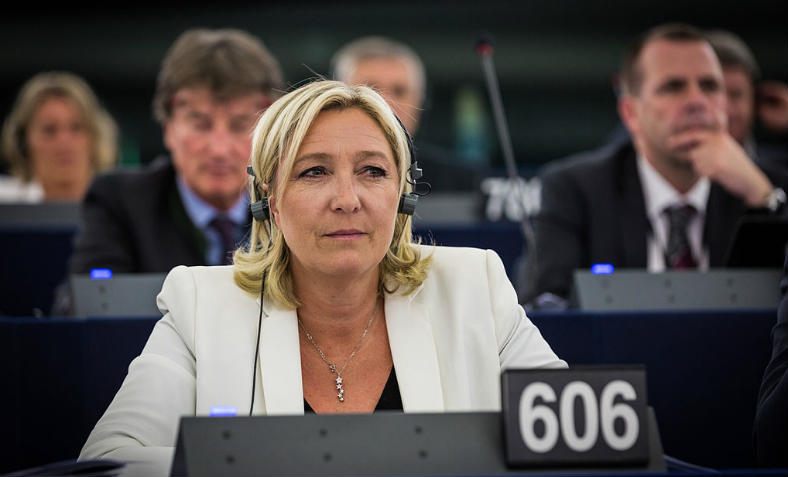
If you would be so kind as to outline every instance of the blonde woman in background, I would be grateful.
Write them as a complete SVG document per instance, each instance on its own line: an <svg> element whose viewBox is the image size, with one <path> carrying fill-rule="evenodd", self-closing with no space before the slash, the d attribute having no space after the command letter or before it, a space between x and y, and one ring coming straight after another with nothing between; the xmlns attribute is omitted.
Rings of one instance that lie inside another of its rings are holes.
<svg viewBox="0 0 788 477"><path fill-rule="evenodd" d="M0 202L15 202L34 203L46 201L80 201L95 174L113 167L118 159L117 127L113 119L101 106L90 86L78 76L65 72L46 72L35 75L24 85L3 127L2 140L3 155L9 166L11 176L0 177Z"/></svg>

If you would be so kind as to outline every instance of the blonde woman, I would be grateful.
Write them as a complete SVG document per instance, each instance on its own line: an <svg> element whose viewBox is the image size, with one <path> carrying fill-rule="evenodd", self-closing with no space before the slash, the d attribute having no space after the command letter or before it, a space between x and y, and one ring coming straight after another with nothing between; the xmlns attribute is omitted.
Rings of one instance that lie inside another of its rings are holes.
<svg viewBox="0 0 788 477"><path fill-rule="evenodd" d="M262 115L253 134L251 203L269 202L270 212L256 211L249 248L236 251L233 266L173 268L157 300L164 317L157 323L141 355L133 361L125 382L84 446L81 458L110 458L137 462L139 474L167 475L180 415L208 415L214 406L233 406L240 414L367 413L382 409L421 412L500 409L499 379L502 367L565 367L522 311L499 257L492 251L417 245L412 241L409 217L400 207L400 196L409 192L410 151L407 134L386 102L370 88L330 81L309 83L279 99Z"/></svg>
<svg viewBox="0 0 788 477"><path fill-rule="evenodd" d="M9 165L11 176L0 178L0 202L6 202L81 201L95 173L114 167L117 159L117 128L115 122L101 106L93 91L83 79L68 72L47 72L33 76L22 88L9 116L4 123L2 135L3 156Z"/></svg>

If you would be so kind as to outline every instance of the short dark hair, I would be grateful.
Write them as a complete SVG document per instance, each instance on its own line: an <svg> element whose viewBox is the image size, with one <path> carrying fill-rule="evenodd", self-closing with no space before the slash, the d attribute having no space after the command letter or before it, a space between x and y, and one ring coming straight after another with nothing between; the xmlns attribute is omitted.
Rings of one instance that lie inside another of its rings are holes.
<svg viewBox="0 0 788 477"><path fill-rule="evenodd" d="M706 33L709 42L713 48L723 68L737 68L743 70L753 84L760 79L760 68L752 52L743 40L738 36L730 31L720 30L714 30Z"/></svg>
<svg viewBox="0 0 788 477"><path fill-rule="evenodd" d="M236 29L190 29L181 34L169 49L163 61L158 77L153 102L154 117L161 123L169 119L172 112L172 99L178 90L188 87L205 87L220 98L230 98L252 92L259 91L274 99L281 95L284 82L280 66L275 58L256 37L244 31Z"/></svg>
<svg viewBox="0 0 788 477"><path fill-rule="evenodd" d="M664 40L676 42L707 42L705 35L697 28L687 24L679 23L666 23L652 28L639 35L629 46L625 51L620 64L619 75L620 87L622 92L635 95L639 94L643 79L643 74L639 64L639 58L642 51L648 43L658 40Z"/></svg>

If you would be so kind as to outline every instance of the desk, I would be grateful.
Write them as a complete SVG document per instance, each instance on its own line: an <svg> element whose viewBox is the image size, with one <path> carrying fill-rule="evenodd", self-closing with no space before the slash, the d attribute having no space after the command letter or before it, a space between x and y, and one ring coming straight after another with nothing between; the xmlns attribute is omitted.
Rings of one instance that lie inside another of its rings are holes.
<svg viewBox="0 0 788 477"><path fill-rule="evenodd" d="M0 225L0 248L2 255L2 267L0 267L0 290L2 290L2 302L0 302L0 315L13 316L27 316L37 314L45 315L49 313L54 297L54 291L58 284L64 281L67 274L68 260L72 251L72 241L76 228L72 226L50 226L46 227L28 226L11 227Z"/></svg>
<svg viewBox="0 0 788 477"><path fill-rule="evenodd" d="M129 362L140 353L146 340L158 318L77 320L69 319L0 318L0 373L3 391L0 395L0 409L4 410L3 431L0 435L0 474L6 472L76 457L89 433L108 405L125 377Z"/></svg>
<svg viewBox="0 0 788 477"><path fill-rule="evenodd" d="M751 468L754 464L751 434L757 392L770 352L769 332L776 320L776 312L760 310L751 312L633 313L594 314L577 312L533 314L532 319L559 356L573 365L643 363L647 368L649 402L655 409L666 454L695 464L717 468ZM0 401L7 423L0 439L0 473L64 459L75 458L93 426L111 400L125 375L128 364L141 350L158 317L127 319L64 319L0 318L0 371L4 389Z"/></svg>
<svg viewBox="0 0 788 477"><path fill-rule="evenodd" d="M732 468L753 466L752 426L759 387L771 350L770 331L776 320L776 311L730 312L705 311L701 312L603 313L547 313L533 314L533 320L558 355L572 365L642 363L646 365L649 404L655 408L665 454L693 463L714 468Z"/></svg>

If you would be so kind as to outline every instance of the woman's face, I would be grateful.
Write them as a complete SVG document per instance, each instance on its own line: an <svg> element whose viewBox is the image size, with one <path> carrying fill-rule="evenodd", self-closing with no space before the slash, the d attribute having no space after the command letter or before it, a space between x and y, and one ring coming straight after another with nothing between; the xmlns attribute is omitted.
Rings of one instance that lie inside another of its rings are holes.
<svg viewBox="0 0 788 477"><path fill-rule="evenodd" d="M66 98L53 96L43 100L36 109L27 127L26 138L27 155L30 159L34 178L42 184L85 182L92 174L90 134L80 111L72 101Z"/></svg>
<svg viewBox="0 0 788 477"><path fill-rule="evenodd" d="M306 276L340 278L357 278L377 276L379 263L383 258L392 240L399 197L399 177L392 151L380 127L364 112L355 107L342 110L330 110L321 112L311 126L297 153L292 170L287 176L277 178L277 187L284 187L280 202L271 197L271 207L275 222L283 234L291 253L293 277Z"/></svg>

